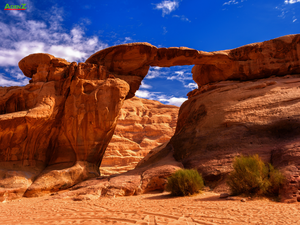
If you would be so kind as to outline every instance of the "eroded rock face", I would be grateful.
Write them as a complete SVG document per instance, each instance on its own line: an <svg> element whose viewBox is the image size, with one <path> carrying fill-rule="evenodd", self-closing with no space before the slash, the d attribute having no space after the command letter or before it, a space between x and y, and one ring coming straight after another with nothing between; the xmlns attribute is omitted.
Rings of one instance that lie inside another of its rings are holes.
<svg viewBox="0 0 300 225"><path fill-rule="evenodd" d="M175 134L170 141L152 150L132 171L97 182L97 179L80 184L73 189L84 188L86 184L93 184L93 191L101 186L101 194L106 195L131 195L163 188L169 175L180 168L196 168L203 176L208 184L216 190L220 190L226 176L230 172L233 158L241 154L247 155L259 154L265 162L271 162L287 176L287 182L282 190L282 196L293 201L300 201L300 162L299 151L300 123L299 119L300 99L299 85L300 81L300 41L300 35L288 35L274 40L248 45L235 49L208 53L186 48L158 48L146 43L138 43L116 46L95 53L84 63L71 63L47 54L33 54L20 61L19 65L25 75L32 78L29 85L22 87L0 88L0 199L27 196L36 196L70 187L79 182L99 175L99 167L106 148L113 134L124 99L133 97L150 66L196 65L191 72L200 89L188 93L189 99L181 106ZM120 126L120 131L117 135L134 140L125 142L132 150L138 143L141 147L154 143L138 134L121 134L128 129ZM142 119L137 110L131 114L126 114L131 124L130 128L142 131L142 127L134 121ZM154 133L153 137L161 135L151 121L145 127L145 131ZM121 123L126 123L124 118ZM155 139L159 142L164 140Z"/></svg>
<svg viewBox="0 0 300 225"><path fill-rule="evenodd" d="M165 142L170 140L175 131L179 107L169 105L165 105L157 101L144 99L134 97L125 101L121 110L115 132L107 148L100 167L101 175L107 175L124 172L134 168L139 161L147 155L150 150Z"/></svg>
<svg viewBox="0 0 300 225"><path fill-rule="evenodd" d="M231 50L215 52L216 55L220 54L224 54L227 56L223 59L218 61L207 61L194 66L192 70L194 80L199 86L214 82L228 80L250 80L269 77L272 76L281 76L291 74L300 74L300 35L288 35L264 42L251 44L234 49Z"/></svg>
<svg viewBox="0 0 300 225"><path fill-rule="evenodd" d="M62 193L58 198L64 197L65 198L77 196L84 199L84 195L100 197L101 196L109 196L109 197L138 195L156 190L163 190L167 182L167 178L177 170L183 168L182 163L175 160L173 156L174 153L171 146L167 142L153 149L138 165L134 170L108 177L104 177L94 178L80 183L71 188L69 192Z"/></svg>
<svg viewBox="0 0 300 225"><path fill-rule="evenodd" d="M19 197L23 195L29 197L67 188L83 180L93 177L99 176L99 167L105 150L113 134L119 112L123 102L129 90L129 86L125 81L115 78L109 78L110 74L105 72L101 66L81 63L70 63L47 54L32 54L20 61L20 67L28 77L32 77L31 83L23 87L9 87L0 88L0 177L0 195L9 198Z"/></svg>
<svg viewBox="0 0 300 225"><path fill-rule="evenodd" d="M220 183L232 169L232 164L234 157L242 154L247 155L258 154L266 162L270 162L276 167L283 171L289 181L297 180L295 185L299 185L298 178L300 175L300 153L299 149L300 141L300 118L299 114L300 106L300 93L299 89L300 79L300 75L288 75L283 77L275 77L253 81L242 82L232 81L225 81L217 83L205 89L193 92L188 101L183 104L180 109L176 131L170 142L174 149L175 155L175 159L183 163L186 168L197 168L202 174L207 183L213 184L217 182Z"/></svg>

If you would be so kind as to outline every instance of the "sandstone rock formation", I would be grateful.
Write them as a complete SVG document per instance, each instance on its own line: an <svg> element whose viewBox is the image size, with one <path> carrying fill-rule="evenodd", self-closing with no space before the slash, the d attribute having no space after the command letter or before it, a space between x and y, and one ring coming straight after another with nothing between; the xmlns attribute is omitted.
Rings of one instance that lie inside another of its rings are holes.
<svg viewBox="0 0 300 225"><path fill-rule="evenodd" d="M85 195L100 196L128 196L137 195L157 190L163 190L169 176L177 170L183 168L183 164L175 160L173 156L174 152L171 146L167 146L168 142L167 142L150 151L146 157L140 161L137 167L133 170L120 174L115 175L108 177L100 177L87 180L80 183L71 188L69 192L62 194L63 197L72 196L79 196L83 199Z"/></svg>
<svg viewBox="0 0 300 225"><path fill-rule="evenodd" d="M203 61L202 63L195 65L192 71L194 80L199 86L214 82L228 80L250 80L262 78L266 78L272 76L281 76L289 74L300 74L300 35L288 35L264 42L251 44L230 50L214 52L215 55L223 54L227 57L222 58L222 60L214 61Z"/></svg>
<svg viewBox="0 0 300 225"><path fill-rule="evenodd" d="M232 169L232 162L235 156L258 154L266 162L270 162L285 173L289 179L294 176L298 177L300 174L300 153L299 149L300 139L300 118L299 114L300 104L300 93L299 89L300 75L288 75L283 77L273 77L251 81L240 82L238 81L225 81L214 84L194 92L185 103L181 106L176 131L170 142L174 149L174 155L175 159L183 163L186 168L196 168L203 176L206 182L213 185L217 181L221 182Z"/></svg>
<svg viewBox="0 0 300 225"><path fill-rule="evenodd" d="M6 195L10 198L22 196L25 192L25 196L37 196L41 194L67 188L79 182L88 178L99 176L99 167L105 150L113 134L119 112L123 102L129 90L129 86L124 80L109 78L110 74L105 71L103 67L94 64L76 63L70 63L47 54L32 54L20 61L19 65L24 74L32 79L26 87L9 87L0 88L0 176L0 196Z"/></svg>
<svg viewBox="0 0 300 225"><path fill-rule="evenodd" d="M94 54L86 60L86 63L92 63L102 65L110 71L116 74L116 76L127 81L130 85L130 92L127 97L132 97L146 75L150 66L168 67L178 65L195 65L192 71L194 81L200 86L214 82L228 80L250 80L269 77L273 75L280 76L290 74L300 74L300 34L297 35L288 35L260 43L251 44L234 49L214 52L205 52L183 47L178 48L174 47L170 48L158 48L148 43L136 43L114 46L100 51Z"/></svg>
<svg viewBox="0 0 300 225"><path fill-rule="evenodd" d="M134 97L125 101L121 110L117 125L113 136L107 148L102 161L100 169L101 175L107 175L125 172L128 170L133 169L140 160L145 157L150 150L169 140L175 132L179 108L171 105L165 105L157 101L144 99Z"/></svg>
<svg viewBox="0 0 300 225"><path fill-rule="evenodd" d="M96 191L97 181L101 182L103 194L108 195L131 195L163 188L167 176L179 168L195 168L203 174L207 184L219 191L226 176L230 172L233 159L236 155L257 153L267 162L271 162L287 176L287 182L282 191L282 196L293 201L300 201L300 164L299 149L300 125L299 121L300 45L300 35L289 35L269 41L248 45L235 49L208 53L186 48L157 48L147 43L136 43L111 47L96 53L83 63L71 63L47 54L33 54L20 61L19 65L25 75L31 78L30 84L24 87L0 88L0 197L7 196L14 197L23 196L34 196L67 188L81 181L99 175L99 167L106 148L113 134L118 116L124 100L133 97L147 73L150 66L196 65L191 72L200 89L188 93L189 99L180 108L176 130L171 140L151 151L137 166L135 170L103 180L86 181L85 184L93 183ZM84 184L78 184L73 190L84 187ZM140 118L133 114L131 121ZM140 129L138 124L133 125L134 129Z"/></svg>
<svg viewBox="0 0 300 225"><path fill-rule="evenodd" d="M254 81L224 81L213 84L193 92L188 101L183 104L180 109L176 131L170 141L152 151L137 165L136 169L106 180L106 185L102 187L103 195L130 195L147 192L151 190L163 190L166 182L166 177L179 168L196 168L204 178L206 185L218 192L222 192L229 189L225 184L226 177L232 169L233 159L237 156L258 154L267 163L271 163L283 172L287 179L285 185L281 191L281 199L289 202L300 201L300 118L299 114L300 106L300 93L299 89L300 75L275 76ZM148 182L141 179L149 179Z"/></svg>
<svg viewBox="0 0 300 225"><path fill-rule="evenodd" d="M266 162L270 162L286 174L287 182L284 193L285 198L300 200L300 196L297 190L300 188L298 149L299 125L299 96L298 86L300 70L300 35L290 35L261 43L252 44L235 49L209 53L199 52L195 50L178 48L162 49L157 49L153 46L141 43L129 45L117 46L95 54L87 60L106 66L111 71L126 74L121 72L123 67L128 75L141 68L148 66L168 66L186 64L196 64L193 70L193 77L199 86L199 90L194 90L188 94L189 98L181 107L176 132L167 146L168 149L174 149L175 160L182 162L185 168L197 168L203 175L207 183L216 190L221 190L225 177L231 170L231 164L235 156L242 154L259 154ZM125 53L130 49L135 52L129 59ZM276 76L289 75L281 78ZM226 80L241 80L239 81L225 81ZM135 61L133 57L141 59ZM185 59L180 61L180 56ZM136 62L130 64L130 60ZM142 80L143 74L139 74Z"/></svg>

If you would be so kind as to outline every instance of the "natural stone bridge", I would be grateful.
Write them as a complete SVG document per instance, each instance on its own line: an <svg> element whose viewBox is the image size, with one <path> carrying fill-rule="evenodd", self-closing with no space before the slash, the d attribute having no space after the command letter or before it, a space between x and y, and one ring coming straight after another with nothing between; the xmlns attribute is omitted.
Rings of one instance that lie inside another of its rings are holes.
<svg viewBox="0 0 300 225"><path fill-rule="evenodd" d="M31 77L30 83L24 87L0 87L0 196L6 195L12 198L23 196L37 196L41 194L65 189L87 179L99 176L99 168L106 148L114 132L120 110L125 99L133 97L141 82L148 72L150 66L166 67L180 65L195 65L192 70L194 80L198 85L200 89L189 94L189 98L205 91L212 89L211 83L228 80L239 80L243 81L290 74L300 74L300 35L289 35L269 41L247 45L236 49L214 52L204 52L182 47L178 48L158 48L147 43L135 43L111 47L98 52L87 59L85 63L71 63L48 54L33 54L26 57L19 62L19 67L27 77ZM177 127L177 133L189 123L188 116L189 111L184 106ZM186 152L182 154L175 149L175 158L180 161L191 154ZM201 106L196 113L204 115ZM178 139L189 142L188 138ZM176 143L175 137L172 142Z"/></svg>

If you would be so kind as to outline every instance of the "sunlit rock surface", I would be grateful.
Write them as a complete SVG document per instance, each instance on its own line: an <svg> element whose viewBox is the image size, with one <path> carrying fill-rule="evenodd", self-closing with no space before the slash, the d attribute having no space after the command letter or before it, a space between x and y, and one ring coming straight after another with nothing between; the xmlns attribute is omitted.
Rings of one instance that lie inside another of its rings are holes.
<svg viewBox="0 0 300 225"><path fill-rule="evenodd" d="M147 155L150 150L167 141L171 138L175 131L179 107L169 105L165 105L157 101L144 99L134 97L125 101L121 110L115 132L107 148L100 167L101 175L107 175L125 172L128 170L133 169L139 161Z"/></svg>
<svg viewBox="0 0 300 225"><path fill-rule="evenodd" d="M139 194L154 190L163 190L167 177L179 168L196 168L215 191L224 190L226 175L232 170L231 163L236 155L259 154L265 162L271 162L287 176L285 187L281 190L281 197L290 201L300 201L299 125L300 35L289 35L268 41L247 45L231 50L212 52L204 52L182 47L178 48L159 48L147 43L136 43L116 46L105 49L94 54L83 63L71 63L48 54L34 54L26 57L20 61L19 66L26 76L32 78L29 85L22 87L8 87L0 88L0 198L10 199L23 196L32 197L68 188L75 185L74 190L101 183L102 194L110 196ZM157 145L167 139L171 135L170 128L175 118L167 116L166 130L156 124L161 120L163 124L166 113L155 115L148 108L144 117L137 108L125 115L120 112L125 99L132 98L147 74L150 66L176 66L178 65L195 65L192 71L194 80L200 88L188 93L189 99L180 107L175 134L170 141L156 147L131 171L104 179L97 178L81 183L81 181L99 176L99 167L106 149L113 135L117 121L120 114L120 126L116 136L127 138L126 143L129 149L121 149L112 143L111 154L120 153L122 157L139 147ZM149 120L146 127L141 124L147 114ZM127 118L131 124L125 127ZM134 131L141 131L137 135Z"/></svg>
<svg viewBox="0 0 300 225"><path fill-rule="evenodd" d="M32 78L29 84L24 87L0 87L0 177L0 195L8 198L21 197L25 192L25 196L34 196L67 188L85 179L99 176L99 167L105 150L113 134L122 104L129 90L129 86L125 81L115 78L109 78L109 73L103 72L102 67L94 64L70 63L47 54L34 54L26 57L18 63L25 75Z"/></svg>

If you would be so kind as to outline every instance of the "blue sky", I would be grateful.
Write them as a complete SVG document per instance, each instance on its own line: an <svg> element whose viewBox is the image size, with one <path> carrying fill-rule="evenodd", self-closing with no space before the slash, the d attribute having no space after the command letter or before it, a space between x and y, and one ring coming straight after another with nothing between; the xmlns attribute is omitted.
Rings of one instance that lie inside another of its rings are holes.
<svg viewBox="0 0 300 225"><path fill-rule="evenodd" d="M0 16L0 86L26 85L29 81L18 68L17 63L24 57L32 53L43 52L72 61L83 62L93 53L107 47L119 44L134 42L148 42L158 47L177 47L184 46L204 51L212 51L236 48L246 44L268 40L284 35L300 33L300 0L169 0L108 0L82 1L76 0L68 1L48 0L50 1L16 0L10 1L0 0L1 5ZM179 66L167 68L152 67L136 95L145 98L158 100L166 104L180 105L183 101L187 99L186 94L198 86L192 81L191 66ZM11 11L3 10L6 4L14 5L26 3L27 10L21 11Z"/></svg>

